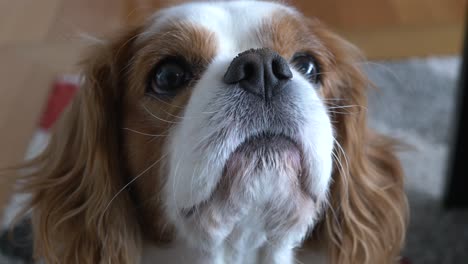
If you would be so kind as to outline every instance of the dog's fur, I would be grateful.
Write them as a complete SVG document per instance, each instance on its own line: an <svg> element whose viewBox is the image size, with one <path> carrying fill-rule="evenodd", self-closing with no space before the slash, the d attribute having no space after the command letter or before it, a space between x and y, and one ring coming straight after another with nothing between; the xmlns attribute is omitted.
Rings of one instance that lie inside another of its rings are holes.
<svg viewBox="0 0 468 264"><path fill-rule="evenodd" d="M23 190L32 195L28 209L32 210L36 256L50 263L165 263L163 257L171 258L170 263L293 263L296 247L301 254L310 251L323 256L328 263L352 263L383 264L396 262L404 240L407 218L407 207L400 165L394 154L395 141L368 130L366 122L366 92L369 82L358 67L362 58L357 50L316 20L303 17L298 11L282 4L262 2L234 1L186 4L160 11L141 25L135 26L109 42L95 47L84 62L85 81L77 97L56 126L50 144L42 154L22 167L31 169L20 181ZM291 66L293 78L281 100L265 105L241 89L225 84L221 81L232 60L243 51L267 47L289 61L296 52L306 52L314 56L320 67L320 83L311 83ZM189 85L170 99L147 93L148 81L156 64L168 56L180 56L190 63L194 77Z"/></svg>

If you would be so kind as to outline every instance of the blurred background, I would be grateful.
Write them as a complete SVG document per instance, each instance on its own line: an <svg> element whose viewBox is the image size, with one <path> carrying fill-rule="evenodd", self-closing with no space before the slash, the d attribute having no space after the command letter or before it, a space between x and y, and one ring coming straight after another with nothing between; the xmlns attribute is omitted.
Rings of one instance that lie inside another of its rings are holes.
<svg viewBox="0 0 468 264"><path fill-rule="evenodd" d="M411 207L411 220L406 247L403 253L411 264L441 264L468 263L468 211L463 209L447 210L443 203L451 189L448 185L454 170L450 167L453 156L451 146L457 142L454 124L460 120L457 105L460 93L458 89L467 11L467 0L297 0L287 2L296 6L307 15L319 17L337 32L363 50L369 61L359 62L380 89L369 91L369 107L370 125L379 131L398 138L411 145L410 149L400 154L407 176L406 185ZM36 153L47 139L47 132L57 113L73 95L70 89L76 88L76 75L79 71L76 65L82 49L91 43L93 38L104 38L127 24L134 23L163 6L182 1L125 0L0 0L0 167L20 162L28 154ZM12 184L0 178L0 215L11 195ZM0 264L19 263L21 254L2 249L0 240ZM468 185L461 186L468 194Z"/></svg>

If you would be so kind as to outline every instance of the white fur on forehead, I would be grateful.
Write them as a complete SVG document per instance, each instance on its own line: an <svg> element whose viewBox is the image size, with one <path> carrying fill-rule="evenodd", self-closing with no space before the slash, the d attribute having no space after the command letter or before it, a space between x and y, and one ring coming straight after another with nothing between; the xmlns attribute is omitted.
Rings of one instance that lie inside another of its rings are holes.
<svg viewBox="0 0 468 264"><path fill-rule="evenodd" d="M150 35L160 31L164 27L173 23L182 21L191 23L201 26L214 33L219 42L223 44L219 47L224 51L237 52L252 48L257 48L256 43L252 43L251 34L256 31L265 20L273 17L276 12L281 12L293 15L298 15L299 13L291 7L278 3L259 1L214 1L212 2L195 2L179 5L162 10L157 13L151 18L149 27L144 35Z"/></svg>

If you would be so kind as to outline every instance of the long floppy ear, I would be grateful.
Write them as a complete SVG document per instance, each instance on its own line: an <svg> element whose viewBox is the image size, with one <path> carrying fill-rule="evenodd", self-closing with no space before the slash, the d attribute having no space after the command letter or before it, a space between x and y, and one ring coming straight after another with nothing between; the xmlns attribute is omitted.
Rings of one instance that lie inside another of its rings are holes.
<svg viewBox="0 0 468 264"><path fill-rule="evenodd" d="M377 264L396 263L404 242L408 213L406 196L404 192L402 168L395 154L396 141L368 130L366 121L367 103L366 92L370 83L357 65L363 61L356 48L321 26L314 26L316 33L330 52L328 61L325 61L324 96L329 104L333 122L336 131L335 162L329 206L326 212L324 222L319 225L315 233L319 242L326 241L330 263L348 263Z"/></svg>
<svg viewBox="0 0 468 264"><path fill-rule="evenodd" d="M140 254L140 238L136 216L130 195L125 192L118 193L126 182L124 169L121 160L122 155L120 134L121 128L120 119L123 105L122 101L125 85L125 67L130 60L130 44L134 34L133 30L114 41L97 47L84 62L84 84L73 103L64 113L54 129L50 144L44 152L25 166L30 173L21 178L22 191L33 194L29 207L32 211L36 258L44 259L46 263L138 263Z"/></svg>

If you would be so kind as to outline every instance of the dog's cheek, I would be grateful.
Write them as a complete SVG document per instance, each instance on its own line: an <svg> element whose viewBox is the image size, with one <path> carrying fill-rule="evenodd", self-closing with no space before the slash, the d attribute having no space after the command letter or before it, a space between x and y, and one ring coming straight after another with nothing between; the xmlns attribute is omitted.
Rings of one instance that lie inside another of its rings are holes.
<svg viewBox="0 0 468 264"><path fill-rule="evenodd" d="M122 125L122 145L126 172L126 176L123 183L126 191L130 192L138 211L139 221L144 230L144 236L151 241L155 243L167 243L173 239L173 228L169 223L168 219L165 215L161 196L164 179L163 167L164 163L164 155L162 146L166 143L167 137L163 136L164 130L164 126L149 120L147 114L136 104L134 108L130 108L125 115Z"/></svg>

